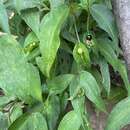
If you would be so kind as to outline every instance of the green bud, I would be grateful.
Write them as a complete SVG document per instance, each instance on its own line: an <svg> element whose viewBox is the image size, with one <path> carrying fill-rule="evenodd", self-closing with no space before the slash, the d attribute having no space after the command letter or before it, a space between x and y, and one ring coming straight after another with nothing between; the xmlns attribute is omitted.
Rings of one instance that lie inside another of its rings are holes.
<svg viewBox="0 0 130 130"><path fill-rule="evenodd" d="M83 52L82 48L78 48L78 54L82 54Z"/></svg>

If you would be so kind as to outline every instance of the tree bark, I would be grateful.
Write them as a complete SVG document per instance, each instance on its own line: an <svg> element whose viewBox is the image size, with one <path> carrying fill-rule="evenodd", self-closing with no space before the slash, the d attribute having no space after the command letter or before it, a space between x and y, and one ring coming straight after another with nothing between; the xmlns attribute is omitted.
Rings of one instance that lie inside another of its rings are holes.
<svg viewBox="0 0 130 130"><path fill-rule="evenodd" d="M124 55L124 59L125 59L128 71L129 80L130 82L130 0L112 0L112 3L114 12L116 19L117 25L119 29L119 32L121 44L123 51Z"/></svg>

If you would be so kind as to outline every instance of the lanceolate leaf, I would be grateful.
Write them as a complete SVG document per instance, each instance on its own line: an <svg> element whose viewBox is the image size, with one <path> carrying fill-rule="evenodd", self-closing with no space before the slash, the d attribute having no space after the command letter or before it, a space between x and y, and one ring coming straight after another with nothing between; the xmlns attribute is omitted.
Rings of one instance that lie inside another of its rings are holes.
<svg viewBox="0 0 130 130"><path fill-rule="evenodd" d="M96 68L97 69L93 68L89 71L92 75L93 75L97 82L99 86L99 88L103 89L101 88L103 87L102 80L102 76L98 69Z"/></svg>
<svg viewBox="0 0 130 130"><path fill-rule="evenodd" d="M97 45L101 53L109 63L110 64L112 65L115 70L119 72L123 80L129 94L130 94L130 86L127 73L125 65L118 59L115 53L110 44L110 41L106 39L99 39Z"/></svg>
<svg viewBox="0 0 130 130"><path fill-rule="evenodd" d="M73 79L70 85L70 100L72 100L76 98L76 97L80 97L81 96L86 95L86 97L96 105L96 107L105 112L106 110L105 111L105 106L104 102L101 97L100 93L100 89L95 79L92 74L86 71L81 71L78 76L75 76L77 77Z"/></svg>
<svg viewBox="0 0 130 130"><path fill-rule="evenodd" d="M111 41L107 39L98 39L97 45L99 49L99 50L101 53L109 63L113 65L113 67L117 68L116 67L118 58L117 60L117 56L114 51L112 47L111 46Z"/></svg>
<svg viewBox="0 0 130 130"><path fill-rule="evenodd" d="M32 9L30 10L22 11L21 14L22 17L26 23L32 30L38 37L39 35L38 36L39 32L40 20L40 14L38 10L36 9Z"/></svg>
<svg viewBox="0 0 130 130"><path fill-rule="evenodd" d="M85 104L85 98L83 89L79 86L79 79L80 78L76 77L71 81L70 87L69 85L70 98L71 102L75 112L76 112L78 116L82 123L83 123L83 121L82 117L85 111L85 107L84 102Z"/></svg>
<svg viewBox="0 0 130 130"><path fill-rule="evenodd" d="M115 43L113 46L117 47L118 42L117 27L116 28L114 17L110 9L108 8L107 7L107 6L100 4L94 4L93 6L92 4L91 11L90 9L91 14L98 24L100 28L107 32L111 38L112 38Z"/></svg>
<svg viewBox="0 0 130 130"><path fill-rule="evenodd" d="M63 92L68 86L74 76L75 75L69 74L63 74L65 75L60 75L56 77L51 80L48 80L48 83L47 83L49 90L51 94L59 94Z"/></svg>
<svg viewBox="0 0 130 130"><path fill-rule="evenodd" d="M68 102L68 100L69 94L66 92L60 95L60 101L61 113L65 113L64 112L66 109Z"/></svg>
<svg viewBox="0 0 130 130"><path fill-rule="evenodd" d="M125 64L120 60L118 60L117 65L117 70L120 74L123 80L128 92L128 95L130 95L130 84L128 78L128 76Z"/></svg>
<svg viewBox="0 0 130 130"><path fill-rule="evenodd" d="M0 113L0 130L7 130L8 126L8 119L7 115L1 112Z"/></svg>
<svg viewBox="0 0 130 130"><path fill-rule="evenodd" d="M127 98L118 103L114 108L110 114L108 118L107 124L105 130L121 130L121 127L122 129L125 125L130 124L130 108L129 110L130 106L130 97Z"/></svg>
<svg viewBox="0 0 130 130"><path fill-rule="evenodd" d="M43 19L40 26L40 32L39 36L40 42L40 49L42 56L42 57L37 59L37 63L43 73L46 77L50 77L50 70L54 62L58 49L60 45L60 40L59 35L62 24L63 24L67 17L69 12L69 8L66 6L64 5L59 7L54 9L54 10L49 12Z"/></svg>
<svg viewBox="0 0 130 130"><path fill-rule="evenodd" d="M8 4L10 5L17 10L17 11L19 14L21 10L25 10L31 8L37 7L40 3L40 0L10 0L6 2L10 3Z"/></svg>
<svg viewBox="0 0 130 130"><path fill-rule="evenodd" d="M125 89L121 86L112 86L110 94L107 98L109 101L115 102L119 102L120 101L127 96L127 93Z"/></svg>
<svg viewBox="0 0 130 130"><path fill-rule="evenodd" d="M14 125L14 126L9 127L9 130L48 130L46 121L42 114L38 112L34 113L33 113L29 115L30 114L25 115L27 114L22 115L20 119L19 117L19 122L16 122Z"/></svg>
<svg viewBox="0 0 130 130"><path fill-rule="evenodd" d="M65 115L60 123L60 124L58 128L58 130L79 130L80 126L81 126L81 122L78 116L75 111L70 111L72 112L69 112Z"/></svg>
<svg viewBox="0 0 130 130"><path fill-rule="evenodd" d="M70 97L71 103L73 107L73 108L77 115L81 123L83 128L85 129L83 130L92 130L92 129L88 120L86 109L85 100L85 94L83 89L81 85L80 87L80 81L79 76L75 76L71 82L70 86L69 87Z"/></svg>
<svg viewBox="0 0 130 130"><path fill-rule="evenodd" d="M46 121L42 114L37 112L38 113L32 113L30 116L19 130L29 130L27 129L34 130L48 130Z"/></svg>
<svg viewBox="0 0 130 130"><path fill-rule="evenodd" d="M28 103L31 103L35 101L36 100L42 101L41 92L41 88L39 74L36 68L31 64L27 63L26 59L21 47L18 42L11 37L11 36L6 35L1 37L0 38L0 57L1 61L0 66L0 86L4 91L4 93L8 96L16 97Z"/></svg>
<svg viewBox="0 0 130 130"><path fill-rule="evenodd" d="M25 113L18 118L9 126L8 130L19 130L20 128L26 121L29 117L31 115L29 113Z"/></svg>
<svg viewBox="0 0 130 130"><path fill-rule="evenodd" d="M49 0L51 5L51 9L55 8L64 4L65 0Z"/></svg>
<svg viewBox="0 0 130 130"><path fill-rule="evenodd" d="M8 17L6 9L2 2L0 2L0 26L3 30L4 32L9 33L10 33L10 31L8 21Z"/></svg>
<svg viewBox="0 0 130 130"><path fill-rule="evenodd" d="M86 71L81 71L79 77L80 75L80 83L79 85L84 89L85 93L89 100L91 100L97 107L98 108L103 111L105 112L106 110L104 102L101 97L100 93L100 89L95 79L92 75L92 74Z"/></svg>
<svg viewBox="0 0 130 130"><path fill-rule="evenodd" d="M43 113L45 114L46 119L48 123L48 126L49 130L55 130L56 128L57 122L59 118L60 112L60 101L58 97L59 96L54 96L56 95L49 97L49 101L48 99L45 103L45 109Z"/></svg>
<svg viewBox="0 0 130 130"><path fill-rule="evenodd" d="M79 95L81 96L77 97L71 101L72 105L74 109L74 110L79 118L81 122L84 129L84 130L88 129L86 130L92 130L91 125L90 127L90 122L88 120L85 104L86 104L85 101L85 96Z"/></svg>
<svg viewBox="0 0 130 130"><path fill-rule="evenodd" d="M87 129L91 126L89 126L89 121L87 120L84 120L84 117L87 119L86 111L85 102L85 96L81 96L77 98L73 100L72 99L72 103L74 110L77 114L82 123L82 126Z"/></svg>
<svg viewBox="0 0 130 130"><path fill-rule="evenodd" d="M100 63L100 68L102 76L102 82L105 89L108 95L109 95L110 91L110 78L109 67L107 63L104 58L101 58Z"/></svg>

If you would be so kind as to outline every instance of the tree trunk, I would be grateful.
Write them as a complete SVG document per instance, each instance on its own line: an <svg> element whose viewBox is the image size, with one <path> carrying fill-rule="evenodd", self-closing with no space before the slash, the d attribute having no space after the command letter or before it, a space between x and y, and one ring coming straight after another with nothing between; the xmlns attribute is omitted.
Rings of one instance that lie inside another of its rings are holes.
<svg viewBox="0 0 130 130"><path fill-rule="evenodd" d="M112 0L113 8L115 14L116 20L119 30L120 39L122 48L123 50L124 56L126 63L128 71L129 81L130 79L130 0Z"/></svg>

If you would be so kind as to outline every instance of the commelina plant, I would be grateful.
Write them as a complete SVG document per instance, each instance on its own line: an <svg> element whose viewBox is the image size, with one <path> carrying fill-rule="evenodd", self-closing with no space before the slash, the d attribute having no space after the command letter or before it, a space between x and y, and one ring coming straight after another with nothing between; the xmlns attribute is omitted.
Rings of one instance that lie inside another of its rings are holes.
<svg viewBox="0 0 130 130"><path fill-rule="evenodd" d="M90 113L88 112L85 104L90 101L97 110L109 114L104 130L119 130L126 125L130 123L130 88L125 65L122 56L122 50L120 49L117 29L112 11L111 0L0 0L0 89L1 93L0 100L0 130L93 130L90 120ZM113 109L111 113L107 113L106 105L110 101L116 101L117 105ZM114 78L118 76L123 81L119 83Z"/></svg>

